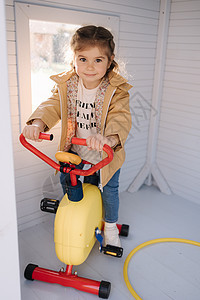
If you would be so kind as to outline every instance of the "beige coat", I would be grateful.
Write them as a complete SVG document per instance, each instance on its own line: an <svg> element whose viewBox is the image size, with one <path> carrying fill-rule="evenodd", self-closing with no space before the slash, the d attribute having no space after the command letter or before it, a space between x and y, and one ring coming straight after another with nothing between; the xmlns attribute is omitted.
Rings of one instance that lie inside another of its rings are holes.
<svg viewBox="0 0 200 300"><path fill-rule="evenodd" d="M101 135L108 136L117 134L120 142L114 151L114 156L113 161L102 169L101 174L101 182L102 186L106 185L114 174L122 165L125 159L124 145L131 128L131 116L129 108L129 95L128 91L132 86L128 84L126 80L121 76L112 71L109 74L109 85L106 91L103 106L101 120ZM40 104L30 117L27 124L31 124L32 121L37 118L41 119L46 125L45 131L49 130L61 119L61 134L59 150L63 151L67 134L67 93L66 82L70 77L74 75L74 70L66 73L63 73L50 77L57 83L52 91L52 96L46 101ZM107 155L103 152L103 158Z"/></svg>

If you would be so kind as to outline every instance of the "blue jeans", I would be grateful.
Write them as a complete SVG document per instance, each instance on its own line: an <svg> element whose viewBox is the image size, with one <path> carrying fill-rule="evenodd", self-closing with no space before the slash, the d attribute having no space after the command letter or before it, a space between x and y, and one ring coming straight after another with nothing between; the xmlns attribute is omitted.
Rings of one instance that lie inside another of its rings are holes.
<svg viewBox="0 0 200 300"><path fill-rule="evenodd" d="M109 181L103 188L102 197L104 209L104 220L107 222L112 223L117 222L118 218L119 202L119 194L118 190L119 186L119 182L120 168L113 176ZM64 195L65 194L67 189L67 186L71 185L70 177L69 173L61 173L60 176L60 180L62 187ZM84 177L84 182L93 184L98 185L99 179L99 172L93 175ZM78 169L82 169L84 165L81 162L77 167ZM79 176L77 176L78 180Z"/></svg>
<svg viewBox="0 0 200 300"><path fill-rule="evenodd" d="M112 223L117 222L118 218L119 204L119 190L118 192L119 186L119 182L120 168L113 176L109 181L103 188L102 197L104 209L104 220L107 222Z"/></svg>

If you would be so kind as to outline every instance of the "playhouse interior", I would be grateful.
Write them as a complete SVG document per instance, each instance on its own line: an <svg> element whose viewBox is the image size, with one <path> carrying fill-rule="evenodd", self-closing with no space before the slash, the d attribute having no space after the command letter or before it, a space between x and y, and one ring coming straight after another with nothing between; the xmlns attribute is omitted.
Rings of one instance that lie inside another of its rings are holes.
<svg viewBox="0 0 200 300"><path fill-rule="evenodd" d="M1 299L18 300L55 300L59 299L82 300L93 300L99 297L69 287L37 281L27 281L24 277L24 270L28 262L57 271L65 266L56 256L54 244L54 214L43 213L40 209L40 201L45 197L61 200L62 194L59 178L51 168L28 151L19 143L19 136L28 117L35 107L49 96L54 84L48 76L64 71L68 68L67 61L71 54L67 47L71 36L78 27L87 24L103 25L111 30L116 40L116 59L120 64L121 72L133 86L130 92L130 108L132 116L132 127L125 145L126 159L120 174L120 200L119 223L130 224L129 236L121 239L124 252L122 258L109 257L99 252L97 242L84 263L73 268L79 275L97 280L105 280L111 282L110 300L129 300L133 298L123 278L123 265L130 251L142 243L156 238L180 238L200 242L200 74L200 0L76 0L3 0L0 4L0 52L2 104L1 131L1 164L2 214L0 223L1 269ZM200 250L198 246L176 243L159 243L147 247L138 252L129 263L128 273L131 284L143 300L198 300L200 292ZM33 145L53 159L58 145L60 133L60 123L50 131L54 136L53 142L45 141Z"/></svg>

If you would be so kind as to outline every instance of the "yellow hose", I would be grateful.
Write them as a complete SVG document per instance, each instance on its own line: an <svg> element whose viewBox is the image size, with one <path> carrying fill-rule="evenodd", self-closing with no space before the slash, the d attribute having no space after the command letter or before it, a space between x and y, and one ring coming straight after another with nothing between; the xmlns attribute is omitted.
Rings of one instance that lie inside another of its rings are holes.
<svg viewBox="0 0 200 300"><path fill-rule="evenodd" d="M142 300L142 299L135 291L131 285L128 276L128 265L132 257L136 252L149 245L152 245L158 243L171 242L184 243L193 245L198 246L200 247L200 243L195 241L185 239L177 238L158 238L160 239L156 239L145 242L141 244L132 250L127 257L124 264L123 273L124 279L127 286L127 287L132 295L135 299L136 300Z"/></svg>

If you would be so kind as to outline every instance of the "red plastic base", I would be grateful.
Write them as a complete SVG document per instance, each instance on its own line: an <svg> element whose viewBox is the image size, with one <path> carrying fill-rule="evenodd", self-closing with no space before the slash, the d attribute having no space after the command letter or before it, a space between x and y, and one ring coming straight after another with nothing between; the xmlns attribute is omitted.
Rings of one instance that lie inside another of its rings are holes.
<svg viewBox="0 0 200 300"><path fill-rule="evenodd" d="M54 283L59 284L63 286L70 287L72 287L79 290L97 295L99 295L100 282L85 278L79 277L75 274L72 274L72 266L67 266L67 268L65 272L61 271L58 272L38 267L35 268L32 275L32 279L33 279L50 283Z"/></svg>

